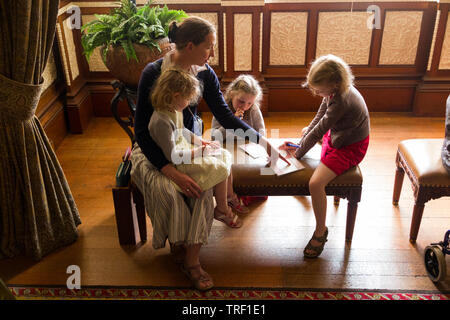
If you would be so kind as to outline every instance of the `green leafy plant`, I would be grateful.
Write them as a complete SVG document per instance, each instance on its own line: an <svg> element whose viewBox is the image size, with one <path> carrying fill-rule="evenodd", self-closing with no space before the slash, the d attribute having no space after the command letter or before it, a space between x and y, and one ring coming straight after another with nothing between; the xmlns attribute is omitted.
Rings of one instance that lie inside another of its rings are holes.
<svg viewBox="0 0 450 320"><path fill-rule="evenodd" d="M156 40L167 37L170 23L175 20L180 21L188 15L182 10L169 10L165 4L164 7L155 6L151 6L152 0L149 0L143 7L137 7L133 1L129 0L121 0L119 8L113 9L110 14L95 14L96 20L92 21L82 26L82 44L86 58L89 59L95 48L105 46L105 50L103 50L103 61L106 57L106 54L111 46L115 47L122 46L126 54L128 62L132 58L138 61L135 51L133 47L133 43L144 45L150 48L156 48L159 52L161 50Z"/></svg>

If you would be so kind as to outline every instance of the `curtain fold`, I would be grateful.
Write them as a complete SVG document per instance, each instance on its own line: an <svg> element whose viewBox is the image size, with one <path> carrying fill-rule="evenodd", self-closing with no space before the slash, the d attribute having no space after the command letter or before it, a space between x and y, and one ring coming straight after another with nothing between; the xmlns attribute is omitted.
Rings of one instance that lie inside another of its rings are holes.
<svg viewBox="0 0 450 320"><path fill-rule="evenodd" d="M65 176L54 151L35 113L41 92L42 75L52 48L56 27L59 0L0 0L0 259L22 255L32 256L36 261L56 249L74 242L78 238L77 227L81 222L78 211Z"/></svg>

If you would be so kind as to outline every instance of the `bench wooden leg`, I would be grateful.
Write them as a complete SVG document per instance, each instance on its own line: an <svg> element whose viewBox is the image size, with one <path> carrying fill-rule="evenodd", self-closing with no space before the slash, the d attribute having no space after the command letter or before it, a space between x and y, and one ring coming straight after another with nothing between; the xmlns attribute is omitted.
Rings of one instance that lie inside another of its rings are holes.
<svg viewBox="0 0 450 320"><path fill-rule="evenodd" d="M402 188L404 177L405 172L404 172L403 168L402 168L398 166L396 172L394 186L393 195L393 199L392 201L393 205L397 206L398 204Z"/></svg>
<svg viewBox="0 0 450 320"><path fill-rule="evenodd" d="M347 213L346 231L346 235L345 237L347 242L351 242L352 240L355 223L357 210L358 206L358 202L349 200L348 202Z"/></svg>
<svg viewBox="0 0 450 320"><path fill-rule="evenodd" d="M417 201L416 202L413 209L413 213L411 225L410 230L410 241L411 243L415 243L418 235L418 233L420 226L423 213L425 204Z"/></svg>
<svg viewBox="0 0 450 320"><path fill-rule="evenodd" d="M143 195L141 193L137 187L138 186L132 185L132 191L133 201L135 205L137 218L139 229L140 238L143 243L147 240L146 217L145 208Z"/></svg>

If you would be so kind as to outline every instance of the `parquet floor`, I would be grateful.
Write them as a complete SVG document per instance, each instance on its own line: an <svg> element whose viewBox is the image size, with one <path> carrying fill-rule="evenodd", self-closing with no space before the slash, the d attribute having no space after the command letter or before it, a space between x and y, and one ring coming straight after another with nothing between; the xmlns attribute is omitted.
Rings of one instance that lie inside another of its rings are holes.
<svg viewBox="0 0 450 320"><path fill-rule="evenodd" d="M438 285L433 284L426 274L423 263L423 249L432 242L440 242L450 227L450 197L427 202L416 245L409 243L409 231L414 200L409 179L405 178L399 206L395 208L391 202L395 171L395 154L399 141L410 138L442 138L444 134L444 118L413 118L407 114L373 113L371 117L371 139L368 153L361 165L364 178L362 199L359 205L353 240L350 246L345 245L346 200L342 200L339 207L334 207L332 196L328 200L327 224L330 230L329 240L320 258L315 260L304 260L302 252L314 229L314 217L309 197L271 197L266 201L252 205L250 213L242 216L245 225L239 230L230 229L218 221L214 222L208 245L202 249L201 258L204 267L213 277L217 287L341 288L346 289L450 290L450 277ZM171 260L168 249L153 250L151 241L152 229L147 218L149 241L138 246L121 247L118 242L111 188L115 183L114 176L121 157L130 140L113 118L94 118L83 135L68 135L56 151L78 206L82 221L77 242L47 256L38 263L23 257L0 261L0 277L8 284L33 284L64 285L68 277L66 270L69 265L78 265L81 270L81 285L163 286L188 287L190 283ZM270 138L272 129L278 129L280 138L295 137L312 118L314 113L272 113L265 119ZM212 114L204 113L203 118L207 128ZM447 258L447 273L450 274L450 262Z"/></svg>

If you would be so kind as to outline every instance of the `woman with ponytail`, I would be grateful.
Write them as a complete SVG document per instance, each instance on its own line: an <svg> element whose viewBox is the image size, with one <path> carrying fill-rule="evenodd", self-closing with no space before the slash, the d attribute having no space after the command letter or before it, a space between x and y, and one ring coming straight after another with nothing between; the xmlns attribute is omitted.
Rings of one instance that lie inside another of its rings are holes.
<svg viewBox="0 0 450 320"><path fill-rule="evenodd" d="M206 290L213 287L212 277L202 268L199 259L200 248L207 243L214 217L214 205L212 189L202 190L191 177L177 170L149 134L148 125L154 109L149 98L153 86L163 71L172 68L180 69L197 77L201 85L203 98L216 119L225 129L242 129L252 141L263 142L267 147L269 155L274 159L279 156L278 151L269 144L266 139L240 119L234 115L224 100L216 74L207 63L209 58L214 56L214 45L216 40L215 29L208 21L197 17L189 17L180 24L173 22L169 30L169 40L175 44L175 48L164 57L146 66L142 73L138 88L137 106L135 116L135 134L136 140L132 154L132 178L144 196L146 209L153 225L153 248L164 248L168 238L174 259L181 264L183 270L198 290ZM198 105L191 105L183 110L183 119L184 127L194 132L194 128Z"/></svg>

